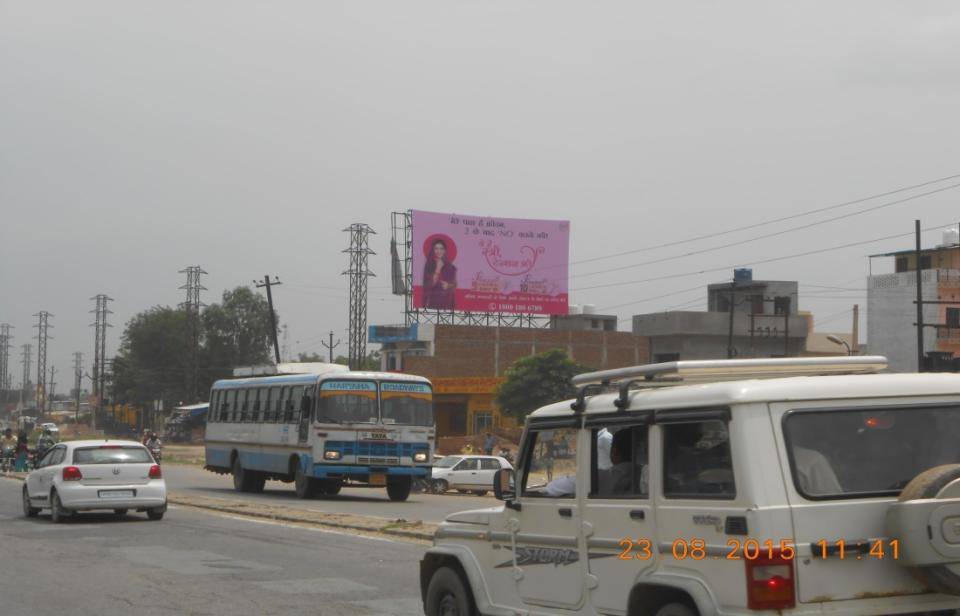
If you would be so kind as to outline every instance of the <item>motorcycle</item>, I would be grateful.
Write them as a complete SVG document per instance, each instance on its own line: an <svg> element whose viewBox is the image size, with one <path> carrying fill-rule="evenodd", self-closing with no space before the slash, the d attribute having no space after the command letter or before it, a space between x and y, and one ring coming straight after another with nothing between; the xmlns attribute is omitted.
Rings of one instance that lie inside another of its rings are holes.
<svg viewBox="0 0 960 616"><path fill-rule="evenodd" d="M0 461L0 471L7 473L13 471L15 459L13 449L4 449L0 454L2 461Z"/></svg>
<svg viewBox="0 0 960 616"><path fill-rule="evenodd" d="M158 445L154 446L147 446L150 452L157 464L161 464L162 454L161 447Z"/></svg>

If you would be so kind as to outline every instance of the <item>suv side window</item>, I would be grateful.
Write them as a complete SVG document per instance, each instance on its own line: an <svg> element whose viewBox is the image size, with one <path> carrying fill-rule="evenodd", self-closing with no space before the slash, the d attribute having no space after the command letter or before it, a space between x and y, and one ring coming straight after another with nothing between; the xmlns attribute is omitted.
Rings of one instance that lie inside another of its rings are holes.
<svg viewBox="0 0 960 616"><path fill-rule="evenodd" d="M481 466L481 470L499 470L501 467L499 461L495 459L489 458L484 458L480 460Z"/></svg>
<svg viewBox="0 0 960 616"><path fill-rule="evenodd" d="M733 500L736 493L727 423L718 419L698 422L669 424L662 425L664 454L663 477L663 493L666 498L719 499Z"/></svg>
<svg viewBox="0 0 960 616"><path fill-rule="evenodd" d="M576 491L576 470L577 427L535 431L529 438L521 495L525 496L561 498L574 498Z"/></svg>
<svg viewBox="0 0 960 616"><path fill-rule="evenodd" d="M592 430L591 475L591 485L590 498L649 498L649 468L648 425L599 427Z"/></svg>
<svg viewBox="0 0 960 616"><path fill-rule="evenodd" d="M469 471L478 470L478 459L474 458L468 458L461 461L453 470L458 471Z"/></svg>

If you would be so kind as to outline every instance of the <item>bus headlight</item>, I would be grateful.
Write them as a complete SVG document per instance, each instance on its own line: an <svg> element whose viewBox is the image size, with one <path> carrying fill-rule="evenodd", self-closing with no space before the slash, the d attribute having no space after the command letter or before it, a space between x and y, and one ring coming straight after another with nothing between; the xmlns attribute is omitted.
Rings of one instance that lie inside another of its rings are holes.
<svg viewBox="0 0 960 616"><path fill-rule="evenodd" d="M428 461L429 454L426 452L416 452L413 456L414 462L422 463Z"/></svg>
<svg viewBox="0 0 960 616"><path fill-rule="evenodd" d="M341 457L341 453L338 451L334 451L326 450L323 457L327 460L339 460Z"/></svg>

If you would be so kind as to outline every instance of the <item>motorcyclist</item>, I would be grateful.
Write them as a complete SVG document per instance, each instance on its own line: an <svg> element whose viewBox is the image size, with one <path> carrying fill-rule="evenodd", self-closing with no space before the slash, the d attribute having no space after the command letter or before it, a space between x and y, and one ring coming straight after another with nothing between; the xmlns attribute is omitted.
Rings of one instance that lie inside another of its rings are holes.
<svg viewBox="0 0 960 616"><path fill-rule="evenodd" d="M17 444L17 440L14 436L11 428L7 428L1 438L0 436L0 457L2 457L3 465L4 468L9 471L13 466L13 459Z"/></svg>
<svg viewBox="0 0 960 616"><path fill-rule="evenodd" d="M47 450L54 446L56 443L49 428L44 428L42 434L38 440L36 445L37 457L38 460L43 457Z"/></svg>
<svg viewBox="0 0 960 616"><path fill-rule="evenodd" d="M147 431L147 438L143 444L148 448L153 456L159 461L161 453L161 442L156 433L152 431Z"/></svg>

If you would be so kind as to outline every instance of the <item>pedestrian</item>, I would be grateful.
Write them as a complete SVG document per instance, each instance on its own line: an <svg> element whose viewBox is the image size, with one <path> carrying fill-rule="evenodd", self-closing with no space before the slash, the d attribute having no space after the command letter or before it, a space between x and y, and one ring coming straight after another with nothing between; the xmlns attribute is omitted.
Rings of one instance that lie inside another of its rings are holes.
<svg viewBox="0 0 960 616"><path fill-rule="evenodd" d="M27 463L29 451L28 442L28 437L26 431L20 431L18 435L17 442L16 453L15 472L27 472Z"/></svg>
<svg viewBox="0 0 960 616"><path fill-rule="evenodd" d="M492 433L487 432L484 441L483 445L484 455L492 455L494 448L496 444L496 440Z"/></svg>
<svg viewBox="0 0 960 616"><path fill-rule="evenodd" d="M473 446L471 443L467 442L461 449L461 453L464 454L468 455L473 454Z"/></svg>

